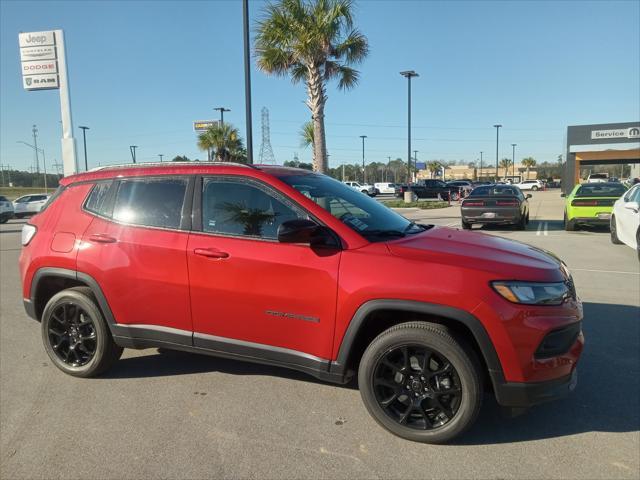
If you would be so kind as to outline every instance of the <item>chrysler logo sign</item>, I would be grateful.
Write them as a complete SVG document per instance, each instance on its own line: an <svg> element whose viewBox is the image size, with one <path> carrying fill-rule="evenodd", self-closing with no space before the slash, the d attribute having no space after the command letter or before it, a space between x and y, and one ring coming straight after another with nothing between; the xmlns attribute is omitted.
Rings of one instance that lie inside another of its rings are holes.
<svg viewBox="0 0 640 480"><path fill-rule="evenodd" d="M591 131L591 139L597 140L598 139L604 139L627 138L631 139L640 138L640 127L632 127L630 128L617 129L603 130L599 130Z"/></svg>

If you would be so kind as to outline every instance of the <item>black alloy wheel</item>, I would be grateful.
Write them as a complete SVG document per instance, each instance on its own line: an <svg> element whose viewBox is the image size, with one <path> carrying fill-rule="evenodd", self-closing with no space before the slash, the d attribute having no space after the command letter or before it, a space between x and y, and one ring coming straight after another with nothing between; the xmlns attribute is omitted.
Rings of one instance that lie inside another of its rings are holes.
<svg viewBox="0 0 640 480"><path fill-rule="evenodd" d="M398 423L417 430L425 430L438 428L451 421L456 414L460 405L462 392L460 378L456 370L445 356L420 345L405 345L388 350L380 359L375 369L373 384L377 402L389 417Z"/></svg>
<svg viewBox="0 0 640 480"><path fill-rule="evenodd" d="M53 350L60 360L73 367L79 367L87 364L95 355L97 337L93 320L86 311L76 304L69 302L58 305L51 313L51 319L48 328L49 341Z"/></svg>
<svg viewBox="0 0 640 480"><path fill-rule="evenodd" d="M41 323L42 337L45 349L49 357L56 367L68 374L80 377L90 377L98 375L106 370L121 356L123 348L115 344L110 330L98 306L90 287L74 287L55 294L47 303L42 314Z"/></svg>
<svg viewBox="0 0 640 480"><path fill-rule="evenodd" d="M398 324L381 333L369 345L362 356L358 370L358 384L363 402L368 411L380 425L395 435L409 440L427 443L442 443L447 442L459 435L473 423L479 411L482 398L482 371L477 367L480 363L474 353L465 340L456 338L446 326L425 322L410 322Z"/></svg>

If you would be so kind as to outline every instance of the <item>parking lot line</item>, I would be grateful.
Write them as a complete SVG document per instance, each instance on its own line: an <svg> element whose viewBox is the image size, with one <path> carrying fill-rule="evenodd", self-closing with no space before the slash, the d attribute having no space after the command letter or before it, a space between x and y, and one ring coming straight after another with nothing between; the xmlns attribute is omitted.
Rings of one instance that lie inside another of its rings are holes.
<svg viewBox="0 0 640 480"><path fill-rule="evenodd" d="M597 270L595 269L585 269L573 268L569 267L572 272L577 271L587 272L600 273L622 274L627 274L640 276L640 272L622 271Z"/></svg>

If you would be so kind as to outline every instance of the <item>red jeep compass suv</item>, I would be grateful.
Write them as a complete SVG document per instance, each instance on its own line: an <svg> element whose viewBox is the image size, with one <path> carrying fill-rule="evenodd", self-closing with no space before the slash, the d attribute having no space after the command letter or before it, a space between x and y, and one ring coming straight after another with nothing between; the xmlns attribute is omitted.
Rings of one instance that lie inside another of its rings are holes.
<svg viewBox="0 0 640 480"><path fill-rule="evenodd" d="M577 297L569 271L559 259L534 247L489 235L410 222L378 202L326 176L292 168L211 163L113 166L65 178L47 205L23 228L20 263L25 307L29 315L41 322L44 346L53 364L68 374L86 378L101 374L119 358L124 348L158 347L190 351L292 368L331 382L345 383L357 375L363 402L377 423L405 439L434 443L448 441L472 424L479 411L484 389L492 392L500 405L519 409L562 396L576 385L576 363L583 347L581 302Z"/></svg>

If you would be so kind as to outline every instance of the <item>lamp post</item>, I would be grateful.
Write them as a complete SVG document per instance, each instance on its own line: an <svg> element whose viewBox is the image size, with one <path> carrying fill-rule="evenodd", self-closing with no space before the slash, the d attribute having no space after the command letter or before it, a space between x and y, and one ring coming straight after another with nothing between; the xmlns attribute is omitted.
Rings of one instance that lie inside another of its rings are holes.
<svg viewBox="0 0 640 480"><path fill-rule="evenodd" d="M498 174L498 170L499 144L499 129L503 126L499 124L493 125L496 129L496 170L495 181L497 184L499 176Z"/></svg>
<svg viewBox="0 0 640 480"><path fill-rule="evenodd" d="M359 136L362 140L362 158L363 178L363 183L367 184L366 183L366 179L365 160L365 139L368 136L364 135Z"/></svg>
<svg viewBox="0 0 640 480"><path fill-rule="evenodd" d="M86 141L86 131L90 128L86 126L79 126L78 128L82 129L83 133L84 156L85 162L85 171L88 171L87 150Z"/></svg>
<svg viewBox="0 0 640 480"><path fill-rule="evenodd" d="M136 149L139 147L136 145L131 145L130 147L131 157L132 155L132 160L135 165L136 162Z"/></svg>
<svg viewBox="0 0 640 480"><path fill-rule="evenodd" d="M480 151L480 169L478 179L479 180L481 179L483 166L483 151Z"/></svg>
<svg viewBox="0 0 640 480"><path fill-rule="evenodd" d="M220 113L220 125L223 126L224 124L224 113L226 112L230 112L231 110L224 107L217 107L212 110L219 111Z"/></svg>
<svg viewBox="0 0 640 480"><path fill-rule="evenodd" d="M163 162L163 158L164 154L158 154L158 155L160 159L161 164Z"/></svg>
<svg viewBox="0 0 640 480"><path fill-rule="evenodd" d="M518 145L514 143L511 144L512 148L512 177L515 177L515 147Z"/></svg>
<svg viewBox="0 0 640 480"><path fill-rule="evenodd" d="M411 78L420 76L415 71L412 70L408 71L403 71L399 73L406 78L407 78L408 82L408 143L407 147L408 177L408 183L411 184Z"/></svg>
<svg viewBox="0 0 640 480"><path fill-rule="evenodd" d="M247 164L253 164L253 148L252 125L251 102L251 91L250 68L250 51L249 28L249 7L248 0L243 0L243 29L244 53L245 94L246 118L246 136Z"/></svg>
<svg viewBox="0 0 640 480"><path fill-rule="evenodd" d="M38 153L37 140L37 136L38 130L36 125L33 125L32 129L34 145L33 146L35 154L36 171L39 175L39 164Z"/></svg>

